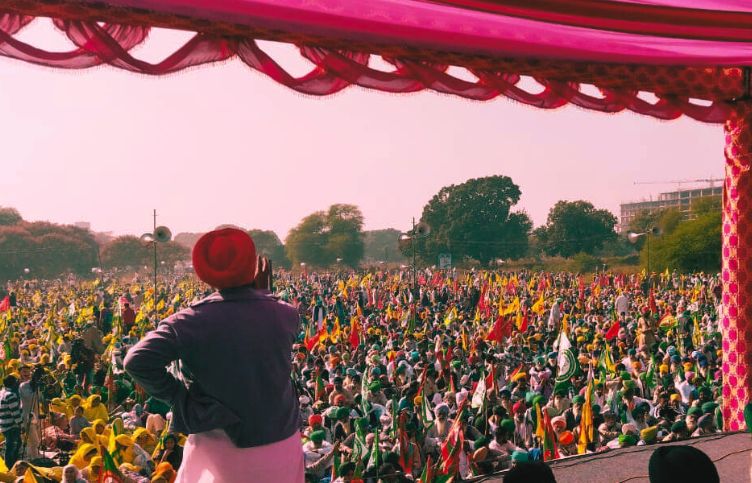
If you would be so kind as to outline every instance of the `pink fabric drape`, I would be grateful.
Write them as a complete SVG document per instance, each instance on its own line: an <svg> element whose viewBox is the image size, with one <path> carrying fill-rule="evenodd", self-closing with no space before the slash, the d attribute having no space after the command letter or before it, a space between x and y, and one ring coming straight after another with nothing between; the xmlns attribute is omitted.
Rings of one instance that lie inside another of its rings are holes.
<svg viewBox="0 0 752 483"><path fill-rule="evenodd" d="M732 28L720 25L688 25L683 30L686 37L680 35L670 38L657 35L644 35L568 25L454 7L426 0L371 0L365 1L311 0L109 0L107 4L185 15L206 20L239 23L254 28L288 32L366 43L403 46L471 54L585 61L671 65L752 65L752 43L727 40L731 34L739 37L752 35L752 31L747 27L752 11L749 6L728 17L741 19L735 22L743 27ZM691 37L719 35L726 40L695 40ZM671 28L672 21L654 25L655 31ZM626 12L633 3L611 1ZM678 8L676 14L667 17L675 22L681 17ZM586 24L589 17L584 15L574 20ZM696 2L686 1L683 7L692 7Z"/></svg>
<svg viewBox="0 0 752 483"><path fill-rule="evenodd" d="M744 430L745 424L743 411L752 394L752 169L752 104L748 101L738 105L725 125L726 141L726 174L723 203L723 246L722 251L723 311L721 325L723 340L723 413L726 430Z"/></svg>
<svg viewBox="0 0 752 483"><path fill-rule="evenodd" d="M13 35L29 23L30 18L7 14L0 17L0 54L52 67L80 69L105 64L134 72L152 75L166 74L200 64L225 60L237 55L246 64L282 84L301 93L312 95L329 95L353 85L394 93L408 93L427 89L475 100L488 100L500 96L537 107L549 109L560 107L569 103L588 109L612 113L627 110L662 119L674 119L684 114L700 121L718 123L726 120L728 107L725 102L714 102L708 106L691 103L688 97L658 94L659 99L654 105L639 98L636 89L601 88L602 97L585 94L577 83L542 78L537 79L545 88L540 93L532 93L519 86L520 75L486 69L470 69L479 80L473 81L464 80L447 73L448 65L437 65L406 58L387 59L394 67L394 71L386 72L369 67L370 53L338 51L313 47L301 47L301 54L316 65L308 74L298 77L289 74L251 39L237 41L198 34L161 62L151 63L132 56L129 50L145 41L148 28L106 24L101 26L93 22L55 20L54 25L65 33L76 48L65 52L47 52L20 41Z"/></svg>

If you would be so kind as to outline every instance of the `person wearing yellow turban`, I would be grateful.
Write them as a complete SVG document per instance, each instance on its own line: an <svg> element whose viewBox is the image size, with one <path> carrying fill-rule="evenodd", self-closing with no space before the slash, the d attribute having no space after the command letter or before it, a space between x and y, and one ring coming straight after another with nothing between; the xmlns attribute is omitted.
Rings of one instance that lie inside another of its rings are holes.
<svg viewBox="0 0 752 483"><path fill-rule="evenodd" d="M84 405L84 415L89 421L93 421L99 419L106 421L109 417L108 411L104 404L101 403L101 396L94 394L88 397Z"/></svg>
<svg viewBox="0 0 752 483"><path fill-rule="evenodd" d="M78 449L72 456L69 463L75 466L80 470L86 468L91 462L92 458L98 455L97 449L94 445L87 443L81 445Z"/></svg>
<svg viewBox="0 0 752 483"><path fill-rule="evenodd" d="M70 418L74 415L70 407L66 402L59 398L53 398L50 402L49 407L50 411L51 411L63 414L68 418Z"/></svg>
<svg viewBox="0 0 752 483"><path fill-rule="evenodd" d="M102 435L97 434L94 427L88 427L81 430L80 435L81 441L81 445L86 444L90 444L98 448L102 447L106 447L108 443L108 438Z"/></svg>
<svg viewBox="0 0 752 483"><path fill-rule="evenodd" d="M101 473L103 466L103 461L101 456L94 456L89 464L82 472L82 476L90 483L97 483L100 481Z"/></svg>
<svg viewBox="0 0 752 483"><path fill-rule="evenodd" d="M115 437L116 450L120 456L122 463L126 463L137 466L150 474L154 467L150 455L142 448L137 444L131 436L125 434L121 434Z"/></svg>
<svg viewBox="0 0 752 483"><path fill-rule="evenodd" d="M149 432L146 428L140 427L135 430L133 434L133 438L137 444L143 448L147 453L152 454L156 448L157 440L153 434Z"/></svg>

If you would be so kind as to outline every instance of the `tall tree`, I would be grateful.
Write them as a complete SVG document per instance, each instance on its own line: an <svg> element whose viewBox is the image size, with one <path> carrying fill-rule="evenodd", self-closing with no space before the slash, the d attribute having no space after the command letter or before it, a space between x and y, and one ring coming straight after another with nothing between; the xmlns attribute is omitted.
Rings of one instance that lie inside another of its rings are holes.
<svg viewBox="0 0 752 483"><path fill-rule="evenodd" d="M468 180L462 184L443 187L429 202L424 208L421 221L427 223L431 228L430 236L417 239L416 250L423 261L430 264L436 264L439 253L450 253L455 260L467 258L477 260L484 265L495 259L518 258L526 254L528 246L528 236L533 224L525 212L511 212L512 207L518 203L521 195L519 187L509 177L498 175ZM409 245L403 245L403 251L407 256L412 250Z"/></svg>
<svg viewBox="0 0 752 483"><path fill-rule="evenodd" d="M274 231L268 230L253 229L248 231L249 235L253 238L258 255L269 258L273 263L273 267L278 268L276 267L290 268L290 262L285 252L285 248L277 234Z"/></svg>
<svg viewBox="0 0 752 483"><path fill-rule="evenodd" d="M313 266L329 266L335 264L338 258L345 264L353 267L357 266L363 256L363 237L362 233L363 215L355 205L337 204L332 206L326 211L319 211L307 216L294 228L289 232L285 245L285 250L292 263L296 265L303 262Z"/></svg>
<svg viewBox="0 0 752 483"><path fill-rule="evenodd" d="M545 252L550 255L560 255L566 257L579 253L585 253L592 254L603 245L604 241L613 240L616 236L614 229L618 219L608 210L595 208L590 202L579 200L577 201L558 201L550 211L545 225L536 229L534 233L539 240Z"/></svg>

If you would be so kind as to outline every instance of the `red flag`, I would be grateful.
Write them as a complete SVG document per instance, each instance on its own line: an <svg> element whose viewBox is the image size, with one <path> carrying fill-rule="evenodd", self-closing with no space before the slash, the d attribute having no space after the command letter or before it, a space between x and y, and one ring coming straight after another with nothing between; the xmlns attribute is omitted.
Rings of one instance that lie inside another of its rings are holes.
<svg viewBox="0 0 752 483"><path fill-rule="evenodd" d="M407 416L407 412L402 412L399 418L398 429L398 439L400 448L398 461L405 474L413 475L412 474L415 458L414 449L410 439L405 428Z"/></svg>
<svg viewBox="0 0 752 483"><path fill-rule="evenodd" d="M496 392L495 373L495 366L493 363L489 374L487 375L485 379L485 383L487 390L487 391L495 393Z"/></svg>
<svg viewBox="0 0 752 483"><path fill-rule="evenodd" d="M438 468L437 475L453 476L457 474L459 470L460 454L462 451L464 441L463 428L461 419L465 404L464 402L458 409L457 415L447 436L441 447L440 454L441 458Z"/></svg>
<svg viewBox="0 0 752 483"><path fill-rule="evenodd" d="M606 340L611 340L617 336L620 329L620 322L617 320L605 334L605 336L604 336Z"/></svg>
<svg viewBox="0 0 752 483"><path fill-rule="evenodd" d="M0 303L0 312L4 312L9 310L10 308L10 301L9 296L6 296Z"/></svg>
<svg viewBox="0 0 752 483"><path fill-rule="evenodd" d="M554 431L548 411L544 409L543 413L543 417L545 436L543 442L543 460L548 461L559 458L560 456L556 442L556 434Z"/></svg>
<svg viewBox="0 0 752 483"><path fill-rule="evenodd" d="M653 290L654 289L650 288L649 295L649 309L654 316L658 313L658 310L654 295Z"/></svg>
<svg viewBox="0 0 752 483"><path fill-rule="evenodd" d="M477 308L482 311L485 311L486 303L486 295L488 288L487 282L486 284L485 282L483 286L482 286Z"/></svg>
<svg viewBox="0 0 752 483"><path fill-rule="evenodd" d="M350 345L353 350L357 349L357 348L360 343L360 328L359 324L354 317L351 321L351 329L349 339Z"/></svg>
<svg viewBox="0 0 752 483"><path fill-rule="evenodd" d="M519 331L519 332L523 333L527 332L529 320L528 322L527 310L525 310L524 314L523 314L518 323L517 327Z"/></svg>
<svg viewBox="0 0 752 483"><path fill-rule="evenodd" d="M304 343L309 353L317 344L318 344L324 330L322 327L322 330L321 330L315 334L312 338L306 340Z"/></svg>
<svg viewBox="0 0 752 483"><path fill-rule="evenodd" d="M503 341L504 337L508 337L511 336L511 322L505 321L503 317L499 316L496 320L493 327L489 333L484 340L491 341L497 341L500 345Z"/></svg>

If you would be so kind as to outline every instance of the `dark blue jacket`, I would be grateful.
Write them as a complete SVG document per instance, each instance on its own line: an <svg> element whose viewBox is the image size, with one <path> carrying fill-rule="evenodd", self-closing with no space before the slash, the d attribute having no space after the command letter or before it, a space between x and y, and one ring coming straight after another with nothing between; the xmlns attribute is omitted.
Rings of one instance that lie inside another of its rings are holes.
<svg viewBox="0 0 752 483"><path fill-rule="evenodd" d="M217 292L166 319L128 352L124 364L127 371L149 394L172 405L174 430L185 433L198 433L222 428L237 447L245 448L269 444L289 438L298 430L299 414L297 397L291 381L291 350L298 333L299 315L293 307L274 298L270 294L247 287L242 287ZM178 380L166 368L174 361L178 361L182 377Z"/></svg>

